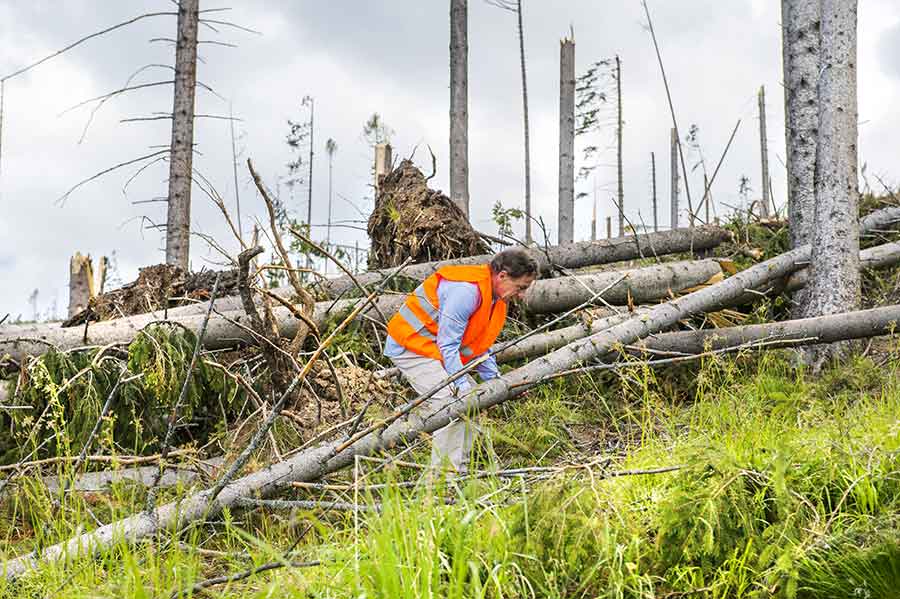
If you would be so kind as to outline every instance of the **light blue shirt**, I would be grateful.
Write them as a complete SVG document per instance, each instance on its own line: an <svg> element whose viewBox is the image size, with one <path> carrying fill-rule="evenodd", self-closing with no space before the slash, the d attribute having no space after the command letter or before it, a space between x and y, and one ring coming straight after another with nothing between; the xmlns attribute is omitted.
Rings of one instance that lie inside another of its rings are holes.
<svg viewBox="0 0 900 599"><path fill-rule="evenodd" d="M437 319L438 325L436 343L442 356L444 369L451 376L463 368L460 353L462 338L469 320L481 304L481 295L477 285L473 283L441 279L438 285L437 292L440 306ZM489 380L499 376L499 370L494 356L489 356L486 360L475 367L482 380ZM384 356L397 357L407 350L395 341L392 337L388 336L384 349ZM460 392L467 392L471 386L464 376L453 383Z"/></svg>

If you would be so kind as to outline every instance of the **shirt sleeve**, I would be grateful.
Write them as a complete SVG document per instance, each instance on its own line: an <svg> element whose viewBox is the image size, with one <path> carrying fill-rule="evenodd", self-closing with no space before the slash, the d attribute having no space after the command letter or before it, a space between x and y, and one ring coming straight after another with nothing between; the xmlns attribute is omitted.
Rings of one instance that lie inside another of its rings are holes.
<svg viewBox="0 0 900 599"><path fill-rule="evenodd" d="M483 381L491 380L500 376L499 369L495 358L493 355L489 355L484 362L478 364L475 368L479 375Z"/></svg>
<svg viewBox="0 0 900 599"><path fill-rule="evenodd" d="M441 354L445 371L451 376L460 371L463 367L460 355L460 349L462 338L469 320L478 307L480 296L477 286L471 283L442 280L438 286L438 296L440 307L438 315L438 330L436 343ZM471 386L464 376L453 383L460 392L466 392Z"/></svg>

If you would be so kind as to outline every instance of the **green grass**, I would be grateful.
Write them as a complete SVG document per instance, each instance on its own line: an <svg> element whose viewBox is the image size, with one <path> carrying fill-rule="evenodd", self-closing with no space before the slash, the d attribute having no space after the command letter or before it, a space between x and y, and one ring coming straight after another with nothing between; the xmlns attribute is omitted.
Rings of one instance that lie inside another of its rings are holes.
<svg viewBox="0 0 900 599"><path fill-rule="evenodd" d="M321 559L324 564L311 568L283 568L209 590L212 597L568 597L895 597L900 575L900 378L890 362L882 367L862 358L813 380L794 368L789 354L768 353L761 357L713 358L695 367L652 372L641 368L550 384L482 417L493 443L483 443L476 463L486 469L584 461L598 451L610 458L608 472L682 466L674 472L612 477L579 468L539 482L495 477L436 487L423 478L418 486L360 495L360 501L382 506L381 513L242 511L224 514L214 521L132 547L120 545L95 559L73 558L69 563L47 566L15 584L0 584L3 597L164 597L203 578L239 571L277 559L311 525L291 559ZM143 490L120 484L110 494L52 496L36 484L7 495L0 506L0 552L10 557L131 513L142 504ZM415 478L415 472L390 468L374 472L375 464L361 462L361 473L370 483ZM411 458L427 462L427 449L419 449ZM167 499L188 490L170 490Z"/></svg>

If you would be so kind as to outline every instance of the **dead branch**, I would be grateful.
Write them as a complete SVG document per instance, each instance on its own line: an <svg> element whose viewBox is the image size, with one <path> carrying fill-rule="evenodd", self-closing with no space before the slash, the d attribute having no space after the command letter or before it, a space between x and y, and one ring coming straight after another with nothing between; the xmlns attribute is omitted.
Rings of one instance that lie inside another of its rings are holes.
<svg viewBox="0 0 900 599"><path fill-rule="evenodd" d="M159 16L177 16L178 12L156 12L143 14L99 31L81 38L59 50L35 62L9 74L1 78L0 81L5 81L24 73L68 51L89 40L134 23L143 19Z"/></svg>
<svg viewBox="0 0 900 599"><path fill-rule="evenodd" d="M195 367L203 342L218 291L221 275L217 273L211 294L210 306L207 312L199 333L196 339L191 359L188 366L180 393L170 412L167 430L162 445L159 470L153 484L148 491L145 512L150 513L156 506L156 499L157 487L159 480L162 476L166 466L166 460L169 453L181 407L186 398Z"/></svg>

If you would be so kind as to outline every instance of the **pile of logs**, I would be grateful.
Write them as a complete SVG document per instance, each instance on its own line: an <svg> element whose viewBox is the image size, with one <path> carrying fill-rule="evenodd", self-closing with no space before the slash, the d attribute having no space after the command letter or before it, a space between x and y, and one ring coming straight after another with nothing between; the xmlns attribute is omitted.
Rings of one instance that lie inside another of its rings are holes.
<svg viewBox="0 0 900 599"><path fill-rule="evenodd" d="M134 543L164 530L172 530L240 504L243 498L272 496L296 481L312 481L352 464L355 457L403 446L425 433L432 433L465 413L485 409L515 397L534 385L574 369L614 364L624 351L641 355L684 356L765 346L786 347L890 334L900 318L900 305L826 317L698 331L673 331L679 322L694 316L743 304L806 285L810 247L805 245L735 273L733 265L714 259L664 263L659 257L671 254L704 252L730 239L727 230L709 226L534 250L543 274L524 299L524 309L534 313L563 313L592 306L594 318L573 325L535 332L494 348L500 361L520 360L522 364L502 377L479 385L469 395L442 403L425 401L431 395L425 394L381 422L335 440L326 441L248 475L102 527L32 554L5 563L7 578L20 576L38 563L95 553L118 542ZM128 343L140 329L163 318L163 314L147 314L67 329L47 324L7 325L0 329L0 352L19 362L52 346L63 349ZM217 299L204 339L206 348L222 348L253 341L246 329L247 318L238 299ZM393 269L325 281L319 291L335 299L316 303L313 320L320 324L337 313L346 313L364 299L337 299L357 285L372 286L397 273ZM900 243L888 243L861 252L862 268L878 268L900 263ZM395 312L404 295L388 293L373 300L357 317L381 321ZM169 310L167 318L195 331L200 329L208 306L200 304ZM860 222L861 232L883 230L900 221L900 208L887 208L871 214ZM288 308L276 308L274 314L281 333L289 338L299 326ZM652 265L584 272L577 269L641 258ZM424 279L442 264L432 263L408 266L400 273L407 278ZM484 263L488 255L466 259L471 263Z"/></svg>

